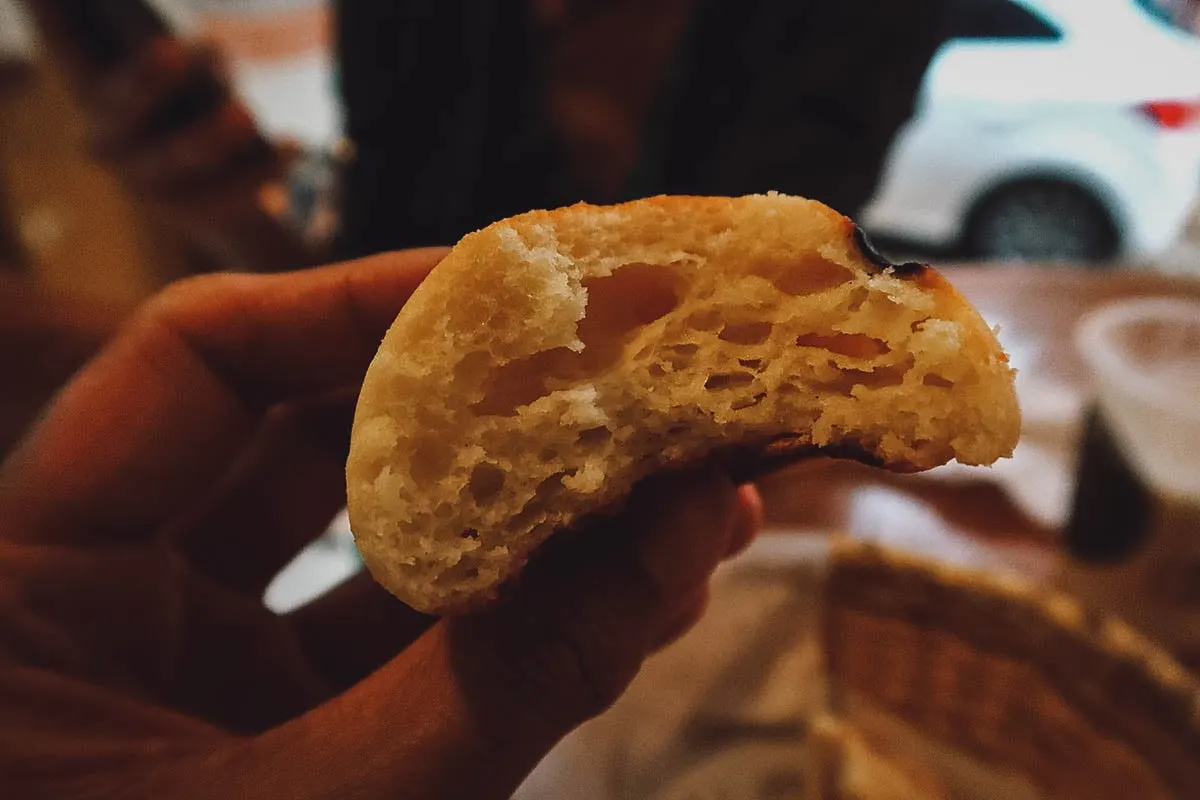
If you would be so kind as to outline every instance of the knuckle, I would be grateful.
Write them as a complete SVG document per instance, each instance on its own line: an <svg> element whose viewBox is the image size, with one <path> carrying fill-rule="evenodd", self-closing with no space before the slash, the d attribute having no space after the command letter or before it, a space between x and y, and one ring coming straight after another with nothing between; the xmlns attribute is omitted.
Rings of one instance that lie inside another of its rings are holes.
<svg viewBox="0 0 1200 800"><path fill-rule="evenodd" d="M244 293L247 276L225 273L208 275L189 276L173 282L149 299L132 318L130 325L134 331L165 327L181 331L189 328L189 323L196 314L204 310L230 305Z"/></svg>
<svg viewBox="0 0 1200 800"><path fill-rule="evenodd" d="M557 580L517 594L481 618L485 629L497 635L492 638L522 708L557 728L572 727L601 713L615 701L635 675L649 649L652 637L648 621L634 612L636 606L614 601L620 594L609 591L608 578L596 583L596 576L576 575L566 587ZM564 577L563 570L555 570L555 579Z"/></svg>
<svg viewBox="0 0 1200 800"><path fill-rule="evenodd" d="M257 133L257 127L255 119L250 110L243 104L235 99L231 99L220 109L219 118L228 132L236 134L236 139L249 138Z"/></svg>
<svg viewBox="0 0 1200 800"><path fill-rule="evenodd" d="M207 298L228 292L224 275L200 275L186 277L171 283L151 298L142 309L143 316L154 320L167 321L183 316L196 304L199 298Z"/></svg>
<svg viewBox="0 0 1200 800"><path fill-rule="evenodd" d="M610 615L597 614L587 618L564 616L525 651L524 671L544 713L563 717L569 722L583 721L598 715L611 706L633 679L646 653L646 648Z"/></svg>

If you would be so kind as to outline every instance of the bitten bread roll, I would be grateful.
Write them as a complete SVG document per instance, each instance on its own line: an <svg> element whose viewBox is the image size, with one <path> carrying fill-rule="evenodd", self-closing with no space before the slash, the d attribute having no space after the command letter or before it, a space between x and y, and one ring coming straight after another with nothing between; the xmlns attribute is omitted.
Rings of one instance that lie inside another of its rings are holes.
<svg viewBox="0 0 1200 800"><path fill-rule="evenodd" d="M407 604L425 612L451 613L480 605L553 533L595 513L617 510L636 482L652 473L707 461L721 463L739 480L813 453L850 457L897 471L924 470L952 459L982 465L1011 454L1021 427L1011 371L993 333L971 306L933 269L918 264L890 265L871 249L853 222L815 201L772 194L738 198L660 197L609 207L582 205L518 215L466 236L430 274L399 313L367 373L358 403L347 470L350 522L359 548L374 578Z"/></svg>

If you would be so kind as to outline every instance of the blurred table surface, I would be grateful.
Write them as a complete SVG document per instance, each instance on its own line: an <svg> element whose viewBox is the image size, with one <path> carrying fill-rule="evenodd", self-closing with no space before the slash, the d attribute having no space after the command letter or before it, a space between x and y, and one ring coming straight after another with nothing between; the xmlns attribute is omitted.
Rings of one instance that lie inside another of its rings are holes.
<svg viewBox="0 0 1200 800"><path fill-rule="evenodd" d="M766 502L769 526L778 529L848 532L870 525L880 537L903 536L936 523L942 531L987 541L1001 547L1052 548L1057 532L1027 515L994 481L932 481L919 476L893 475L847 462L812 460L763 478L760 484ZM1200 279L1174 278L1143 270L1104 270L995 264L944 268L946 275L986 318L1039 353L1029 370L1064 384L1083 388L1088 377L1072 346L1072 327L1087 310L1111 300L1140 295L1167 294L1200 296ZM17 276L0 271L0 375L5 376L0 396L0 453L49 396L78 367L116 325L124 311L89 303L85 299L33 289Z"/></svg>

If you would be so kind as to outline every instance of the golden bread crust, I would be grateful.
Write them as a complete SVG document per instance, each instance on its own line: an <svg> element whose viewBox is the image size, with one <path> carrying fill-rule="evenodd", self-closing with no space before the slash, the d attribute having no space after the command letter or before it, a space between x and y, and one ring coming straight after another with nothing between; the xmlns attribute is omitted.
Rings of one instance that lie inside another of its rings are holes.
<svg viewBox="0 0 1200 800"><path fill-rule="evenodd" d="M935 270L919 264L889 265L873 252L852 221L814 201L774 194L738 198L660 197L609 207L583 205L519 215L464 237L412 296L387 334L362 386L347 471L351 523L367 565L382 584L421 611L445 612L491 595L552 532L621 502L637 481L652 473L715 459L743 478L816 452L847 456L895 470L919 471L953 459L981 465L1010 454L1021 426L1011 370L989 326Z"/></svg>

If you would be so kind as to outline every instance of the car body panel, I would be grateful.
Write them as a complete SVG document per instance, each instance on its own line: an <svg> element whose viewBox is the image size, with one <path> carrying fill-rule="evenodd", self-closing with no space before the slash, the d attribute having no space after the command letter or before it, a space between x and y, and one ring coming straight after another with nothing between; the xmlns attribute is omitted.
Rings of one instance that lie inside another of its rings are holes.
<svg viewBox="0 0 1200 800"><path fill-rule="evenodd" d="M1062 32L1061 40L953 40L941 48L927 72L914 116L895 137L876 195L862 214L863 224L874 232L932 246L952 246L960 241L980 200L1002 187L1029 178L1061 179L1087 189L1108 211L1120 235L1123 254L1151 254L1170 246L1179 234L1200 193L1200 129L1165 130L1136 108L1153 100L1200 100L1200 41L1151 19L1128 0L1009 0L1038 13Z"/></svg>

